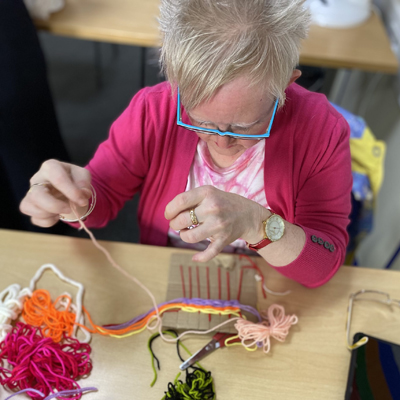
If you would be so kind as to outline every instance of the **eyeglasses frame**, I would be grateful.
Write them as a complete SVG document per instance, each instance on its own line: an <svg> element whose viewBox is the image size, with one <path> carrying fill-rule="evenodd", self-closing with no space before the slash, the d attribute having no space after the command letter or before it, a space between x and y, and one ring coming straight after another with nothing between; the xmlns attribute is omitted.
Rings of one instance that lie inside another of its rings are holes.
<svg viewBox="0 0 400 400"><path fill-rule="evenodd" d="M192 131L212 135L216 134L220 136L226 136L231 137L236 139L259 140L269 137L272 126L279 103L279 97L275 102L273 113L266 133L262 135L255 135L237 134L228 131L224 132L220 131L216 129L212 129L199 127L183 123L181 118L181 105L179 87L177 89L177 125L185 128Z"/></svg>

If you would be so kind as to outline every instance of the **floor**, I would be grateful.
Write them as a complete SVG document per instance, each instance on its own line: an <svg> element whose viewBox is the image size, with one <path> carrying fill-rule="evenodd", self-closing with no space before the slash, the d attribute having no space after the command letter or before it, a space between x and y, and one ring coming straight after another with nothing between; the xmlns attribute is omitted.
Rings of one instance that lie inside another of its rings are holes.
<svg viewBox="0 0 400 400"><path fill-rule="evenodd" d="M112 123L124 109L134 94L139 90L141 83L141 48L127 46L118 46L105 43L97 43L60 37L41 32L40 38L47 61L50 82L63 137L73 163L84 166L94 153L99 143L107 137L109 128ZM388 143L386 162L386 177L377 204L375 228L371 235L364 240L358 252L359 264L382 269L400 242L400 186L398 176L400 168L400 158L398 154L400 147L400 114L395 92L395 78L386 76L376 78L372 90L369 82L375 77L370 74L356 73L351 78L340 99L341 105L353 112L363 114L376 136ZM107 227L96 231L95 235L100 239L133 242L139 242L139 233L136 216L138 197L126 204L116 220L109 223ZM145 85L152 85L160 81L157 64L157 55L155 50L149 50L147 54ZM393 268L400 270L400 255ZM84 237L83 233L70 230L71 234Z"/></svg>

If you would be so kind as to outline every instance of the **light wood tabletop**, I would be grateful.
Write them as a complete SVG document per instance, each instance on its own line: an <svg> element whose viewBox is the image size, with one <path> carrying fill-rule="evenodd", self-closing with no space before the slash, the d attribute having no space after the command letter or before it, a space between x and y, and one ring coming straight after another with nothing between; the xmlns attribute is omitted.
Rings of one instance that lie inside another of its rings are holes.
<svg viewBox="0 0 400 400"><path fill-rule="evenodd" d="M365 23L353 28L339 29L325 28L313 25L310 30L308 39L303 42L300 59L301 64L315 66L335 68L342 68L357 69L374 72L380 72L392 74L397 73L399 66L398 60L391 49L390 43L383 24L380 18L373 12L371 16Z"/></svg>
<svg viewBox="0 0 400 400"><path fill-rule="evenodd" d="M300 322L292 328L285 344L272 339L272 351L266 355L261 351L249 352L240 346L218 350L202 361L203 366L211 371L214 378L218 400L228 399L343 400L346 385L350 354L345 345L345 317L349 294L363 288L378 289L390 293L393 298L400 298L400 272L350 267L342 267L329 283L317 289L308 289L282 276L259 259L258 263L265 276L267 284L272 290L281 291L291 289L292 293L284 297L269 296L261 305L262 309L275 302L284 305L287 312L297 314ZM147 295L110 266L104 255L97 250L89 240L51 235L0 230L0 291L14 282L25 288L36 271L42 264L53 263L67 276L85 285L84 304L99 325L124 322L149 309L152 305ZM91 339L93 370L89 377L80 381L81 386L96 386L100 391L84 395L83 399L127 399L161 399L169 381L174 381L180 363L177 357L175 345L167 344L160 339L154 343L154 350L161 363L158 382L150 389L153 376L147 344L149 331L123 339L95 336ZM158 302L165 301L170 255L180 250L113 242L102 242L120 265L143 282L155 295ZM361 331L400 344L400 309L359 301L355 306L353 332ZM38 287L48 289L54 297L66 290L75 295L75 290L59 280L48 271L39 282ZM186 338L185 343L191 351L196 351L211 339L209 337ZM0 387L0 399L6 398L4 389Z"/></svg>
<svg viewBox="0 0 400 400"><path fill-rule="evenodd" d="M150 47L159 45L159 38L157 18L159 11L159 0L66 0L65 8L59 12L52 15L48 21L36 21L37 27L59 35L90 40ZM381 20L376 14L372 14L369 20L363 24L354 28L346 29L331 29L312 26L310 32L309 37L302 46L300 62L305 65L339 68L354 68L369 71L389 73L396 73L398 69L398 62L390 47L390 43Z"/></svg>

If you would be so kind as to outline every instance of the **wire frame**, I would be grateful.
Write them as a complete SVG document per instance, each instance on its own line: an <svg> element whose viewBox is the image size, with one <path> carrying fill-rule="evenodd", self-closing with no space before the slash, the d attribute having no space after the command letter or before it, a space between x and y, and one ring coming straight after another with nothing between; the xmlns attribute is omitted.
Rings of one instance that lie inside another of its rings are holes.
<svg viewBox="0 0 400 400"><path fill-rule="evenodd" d="M350 335L351 331L351 324L353 309L354 302L362 300L367 301L372 301L390 306L394 304L400 307L400 300L392 299L389 294L381 291L373 290L369 290L363 289L355 293L350 294L349 299L347 311L346 326L346 335L347 347L350 351L360 347L364 345L368 342L368 337L366 336L363 337L354 344L351 343L351 339ZM364 297L360 297L365 294L369 294L374 296Z"/></svg>

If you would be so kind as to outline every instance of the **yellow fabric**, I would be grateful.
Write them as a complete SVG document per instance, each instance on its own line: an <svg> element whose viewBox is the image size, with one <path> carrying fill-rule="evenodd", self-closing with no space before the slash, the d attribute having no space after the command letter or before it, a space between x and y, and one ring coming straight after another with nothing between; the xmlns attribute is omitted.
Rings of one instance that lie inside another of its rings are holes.
<svg viewBox="0 0 400 400"><path fill-rule="evenodd" d="M386 144L382 141L376 139L370 129L366 127L361 138L351 138L350 141L351 156L352 162L352 171L360 173L368 176L373 194L375 200L379 191L383 181L384 171L384 162L386 150Z"/></svg>

